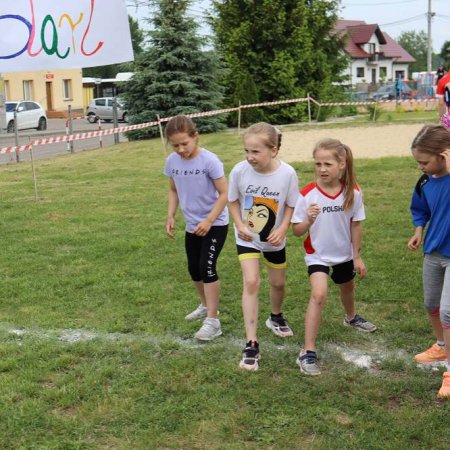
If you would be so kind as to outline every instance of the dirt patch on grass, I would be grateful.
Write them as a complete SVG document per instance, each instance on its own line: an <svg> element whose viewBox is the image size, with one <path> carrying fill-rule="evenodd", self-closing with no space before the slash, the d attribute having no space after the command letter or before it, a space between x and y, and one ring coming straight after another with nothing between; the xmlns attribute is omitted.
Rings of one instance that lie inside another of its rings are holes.
<svg viewBox="0 0 450 450"><path fill-rule="evenodd" d="M393 124L391 125L378 125L363 127L333 128L320 128L291 131L287 130L283 131L283 139L280 154L280 158L287 162L304 161L308 161L312 160L312 149L318 140L329 137L338 139L350 147L355 158L378 158L388 156L409 156L411 143L423 124Z"/></svg>

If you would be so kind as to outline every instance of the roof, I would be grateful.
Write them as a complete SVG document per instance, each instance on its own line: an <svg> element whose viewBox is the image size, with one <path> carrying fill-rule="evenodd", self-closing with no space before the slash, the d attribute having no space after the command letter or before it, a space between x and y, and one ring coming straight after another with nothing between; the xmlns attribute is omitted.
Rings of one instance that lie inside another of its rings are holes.
<svg viewBox="0 0 450 450"><path fill-rule="evenodd" d="M402 47L387 33L383 32L386 41L386 45L381 45L380 50L386 58L392 58L396 60L396 62L407 63L413 63L417 60L412 56Z"/></svg>
<svg viewBox="0 0 450 450"><path fill-rule="evenodd" d="M381 31L377 24L367 24L361 20L336 20L334 31L337 33L347 34L348 38L345 43L344 50L354 59L368 58L372 56L361 47L369 41L375 33L380 45L380 51L385 57L394 59L398 62L408 63L415 62L414 58L386 33Z"/></svg>

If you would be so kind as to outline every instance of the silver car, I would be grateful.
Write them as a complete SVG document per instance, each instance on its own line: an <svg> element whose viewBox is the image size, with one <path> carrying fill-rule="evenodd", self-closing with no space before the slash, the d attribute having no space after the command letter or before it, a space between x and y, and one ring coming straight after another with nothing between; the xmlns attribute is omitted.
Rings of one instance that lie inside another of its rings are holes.
<svg viewBox="0 0 450 450"><path fill-rule="evenodd" d="M113 105L114 97L103 97L93 99L88 106L86 113L87 120L91 123L94 123L98 121L98 119L105 121L113 121ZM124 109L123 104L120 98L116 98L117 108L117 116L119 121L127 122L128 113L126 109Z"/></svg>
<svg viewBox="0 0 450 450"><path fill-rule="evenodd" d="M14 112L16 112L17 124L17 129L20 130L34 128L38 130L47 130L47 117L44 108L39 103L32 101L24 100L22 101L9 101L5 102L6 116L6 130L10 133L14 132Z"/></svg>

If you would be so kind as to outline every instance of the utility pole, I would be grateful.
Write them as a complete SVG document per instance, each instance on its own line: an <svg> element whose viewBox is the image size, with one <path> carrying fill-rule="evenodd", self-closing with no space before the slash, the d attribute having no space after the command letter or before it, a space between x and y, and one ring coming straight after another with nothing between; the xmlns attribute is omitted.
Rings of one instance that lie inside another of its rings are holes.
<svg viewBox="0 0 450 450"><path fill-rule="evenodd" d="M432 12L432 0L428 0L428 10L427 14L428 30L428 38L427 59L427 72L431 73L432 69L432 18L436 14Z"/></svg>

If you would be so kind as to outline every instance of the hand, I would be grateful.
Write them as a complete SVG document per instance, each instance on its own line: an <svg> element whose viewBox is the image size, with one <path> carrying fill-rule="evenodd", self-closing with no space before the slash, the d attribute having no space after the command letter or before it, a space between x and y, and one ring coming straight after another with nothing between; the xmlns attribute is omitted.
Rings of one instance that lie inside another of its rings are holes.
<svg viewBox="0 0 450 450"><path fill-rule="evenodd" d="M446 162L446 164L447 172L450 173L450 149L448 149L441 153L441 154L444 158Z"/></svg>
<svg viewBox="0 0 450 450"><path fill-rule="evenodd" d="M175 238L174 234L175 226L175 221L173 217L169 217L166 222L166 233L169 238L173 239Z"/></svg>
<svg viewBox="0 0 450 450"><path fill-rule="evenodd" d="M413 237L409 240L408 244L407 244L409 249L413 251L418 249L420 246L422 239L422 234L420 233L415 233Z"/></svg>
<svg viewBox="0 0 450 450"><path fill-rule="evenodd" d="M354 259L354 268L357 273L358 273L360 278L362 279L366 276L367 272L367 269L361 257L357 257L355 258Z"/></svg>
<svg viewBox="0 0 450 450"><path fill-rule="evenodd" d="M203 220L203 221L199 223L195 229L193 230L193 234L194 234L201 237L207 236L205 235L210 231L212 224L207 220Z"/></svg>
<svg viewBox="0 0 450 450"><path fill-rule="evenodd" d="M314 223L317 217L320 212L320 207L315 203L311 204L310 204L306 211L307 213L308 219L311 224Z"/></svg>
<svg viewBox="0 0 450 450"><path fill-rule="evenodd" d="M238 236L240 239L245 241L249 242L253 241L253 236L247 231L246 227L242 224L243 225L237 226Z"/></svg>
<svg viewBox="0 0 450 450"><path fill-rule="evenodd" d="M287 233L283 231L278 228L272 230L267 239L268 243L274 246L278 246L282 244L285 238L286 234Z"/></svg>

